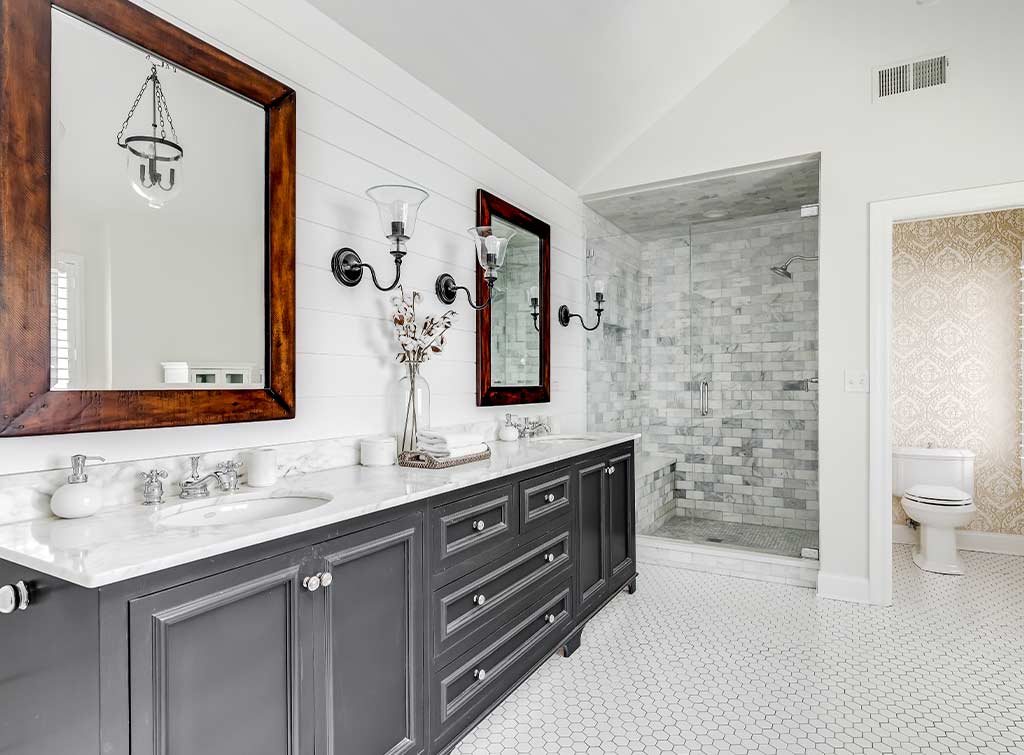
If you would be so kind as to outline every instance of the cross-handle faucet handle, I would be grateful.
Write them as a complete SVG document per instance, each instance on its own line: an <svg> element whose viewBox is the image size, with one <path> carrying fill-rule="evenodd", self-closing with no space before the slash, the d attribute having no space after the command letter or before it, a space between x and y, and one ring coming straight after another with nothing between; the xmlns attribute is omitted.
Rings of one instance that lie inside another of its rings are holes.
<svg viewBox="0 0 1024 755"><path fill-rule="evenodd" d="M228 460L222 462L217 465L217 469L221 477L221 486L224 491L239 491L239 471L243 465L239 462L234 460Z"/></svg>
<svg viewBox="0 0 1024 755"><path fill-rule="evenodd" d="M155 468L147 472L139 473L144 480L143 493L143 505L153 505L163 503L163 485L160 479L165 478L169 475L165 470Z"/></svg>
<svg viewBox="0 0 1024 755"><path fill-rule="evenodd" d="M162 469L155 468L147 472L140 472L140 477L150 483L154 483L159 482L160 479L167 478L168 472Z"/></svg>
<svg viewBox="0 0 1024 755"><path fill-rule="evenodd" d="M217 469L221 471L230 472L234 471L235 472L239 471L242 467L242 463L235 460L229 460L218 463Z"/></svg>

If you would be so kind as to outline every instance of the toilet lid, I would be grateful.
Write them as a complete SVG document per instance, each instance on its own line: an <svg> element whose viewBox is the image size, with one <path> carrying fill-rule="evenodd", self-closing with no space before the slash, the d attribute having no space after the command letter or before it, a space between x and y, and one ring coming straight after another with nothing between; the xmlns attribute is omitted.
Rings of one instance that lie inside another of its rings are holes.
<svg viewBox="0 0 1024 755"><path fill-rule="evenodd" d="M971 496L960 489L948 486L932 485L914 485L905 492L904 496L916 502L938 505L966 505L972 502Z"/></svg>

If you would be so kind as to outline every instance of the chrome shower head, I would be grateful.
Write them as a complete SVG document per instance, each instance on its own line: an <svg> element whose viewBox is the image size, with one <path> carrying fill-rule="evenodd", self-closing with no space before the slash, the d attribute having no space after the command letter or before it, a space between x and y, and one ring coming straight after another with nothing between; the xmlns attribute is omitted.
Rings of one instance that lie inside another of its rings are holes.
<svg viewBox="0 0 1024 755"><path fill-rule="evenodd" d="M792 274L788 270L786 265L781 266L773 266L770 268L771 272L781 277L792 280Z"/></svg>

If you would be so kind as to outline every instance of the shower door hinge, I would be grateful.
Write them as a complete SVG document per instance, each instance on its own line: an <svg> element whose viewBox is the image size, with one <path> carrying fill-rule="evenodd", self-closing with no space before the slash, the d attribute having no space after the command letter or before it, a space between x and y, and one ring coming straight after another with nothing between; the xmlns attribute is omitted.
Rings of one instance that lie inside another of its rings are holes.
<svg viewBox="0 0 1024 755"><path fill-rule="evenodd" d="M801 550L801 558L803 558L817 561L819 558L819 548L802 547Z"/></svg>
<svg viewBox="0 0 1024 755"><path fill-rule="evenodd" d="M814 217L819 215L819 204L816 203L812 204L802 205L800 209L800 217Z"/></svg>

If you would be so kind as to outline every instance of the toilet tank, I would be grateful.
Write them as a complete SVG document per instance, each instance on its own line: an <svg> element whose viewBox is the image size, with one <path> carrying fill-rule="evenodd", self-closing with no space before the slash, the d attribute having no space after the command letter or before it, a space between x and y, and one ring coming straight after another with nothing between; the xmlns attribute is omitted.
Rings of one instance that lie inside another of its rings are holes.
<svg viewBox="0 0 1024 755"><path fill-rule="evenodd" d="M974 471L975 453L966 449L950 449L907 447L893 448L893 494L901 497L906 489L919 484L950 486L961 490L974 497Z"/></svg>

